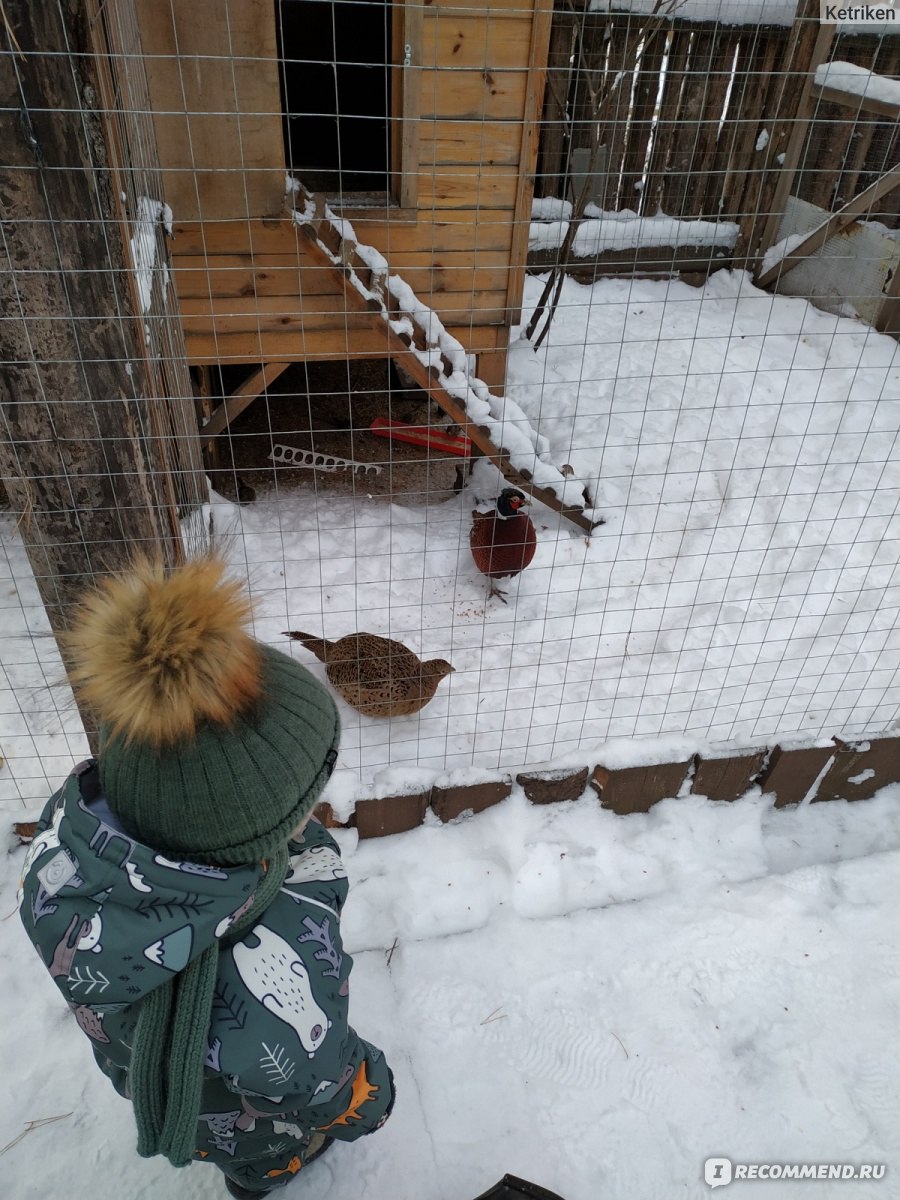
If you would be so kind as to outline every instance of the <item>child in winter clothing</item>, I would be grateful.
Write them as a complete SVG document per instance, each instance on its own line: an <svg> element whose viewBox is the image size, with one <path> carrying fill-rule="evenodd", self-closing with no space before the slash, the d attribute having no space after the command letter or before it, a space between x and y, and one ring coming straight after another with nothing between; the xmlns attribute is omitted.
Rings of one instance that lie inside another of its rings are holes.
<svg viewBox="0 0 900 1200"><path fill-rule="evenodd" d="M338 714L327 690L293 660L254 641L245 630L250 607L216 560L203 559L169 573L149 562L104 584L77 615L69 642L72 682L100 719L100 757L78 767L48 804L24 863L19 908L27 932L90 1042L99 1066L134 1107L140 1155L163 1154L177 1167L199 1159L221 1167L232 1196L257 1196L284 1185L336 1139L351 1140L380 1128L393 1107L393 1078L381 1052L358 1036L348 1023L350 957L342 949L338 923L348 886L336 842L310 814L337 759Z"/></svg>

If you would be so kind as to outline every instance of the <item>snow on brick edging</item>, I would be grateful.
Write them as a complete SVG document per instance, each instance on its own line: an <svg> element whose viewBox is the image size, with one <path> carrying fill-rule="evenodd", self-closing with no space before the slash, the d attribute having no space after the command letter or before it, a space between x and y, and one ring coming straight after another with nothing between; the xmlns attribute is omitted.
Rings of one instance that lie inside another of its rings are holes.
<svg viewBox="0 0 900 1200"><path fill-rule="evenodd" d="M500 802L508 797L512 790L512 779L507 775L499 779L470 784L454 785L435 784L430 791L430 805L441 821L446 823L468 811L477 813Z"/></svg>
<svg viewBox="0 0 900 1200"><path fill-rule="evenodd" d="M733 801L743 795L758 778L771 757L767 750L762 749L739 755L719 758L712 757L702 758L697 762L692 781L691 792L698 795L705 795L718 801Z"/></svg>
<svg viewBox="0 0 900 1200"><path fill-rule="evenodd" d="M589 766L576 771L562 769L553 771L519 773L516 777L516 781L523 789L526 796L532 803L539 804L553 803L578 799L583 793L587 785L590 772Z"/></svg>
<svg viewBox="0 0 900 1200"><path fill-rule="evenodd" d="M858 742L851 745L840 745L833 765L821 781L811 802L816 803L842 798L853 800L868 798L887 783L896 782L900 774L900 737L874 739L870 742Z"/></svg>
<svg viewBox="0 0 900 1200"><path fill-rule="evenodd" d="M678 795L688 775L691 765L691 759L679 762L610 770L601 765L596 766L591 777L591 785L598 794L601 806L621 815L638 812L647 812L655 804L665 798Z"/></svg>
<svg viewBox="0 0 900 1200"><path fill-rule="evenodd" d="M868 798L886 784L900 782L900 737L886 737L849 745L834 737L831 743L806 746L779 744L770 749L757 748L722 756L694 754L673 762L622 766L598 765L518 772L514 779L533 803L555 803L580 799L589 783L602 806L620 815L647 811L660 800L689 792L719 802L733 802L755 785L772 797L774 807L781 808L807 801L813 803L842 798L852 801ZM513 781L510 773L454 772L426 782L427 772L416 769L405 788L398 771L388 772L393 787L382 785L376 795L356 795L353 811L342 812L342 820L328 802L319 805L316 812L328 827L356 827L361 838L378 837L413 829L424 822L429 806L444 823L467 812L478 813L504 800L512 791Z"/></svg>

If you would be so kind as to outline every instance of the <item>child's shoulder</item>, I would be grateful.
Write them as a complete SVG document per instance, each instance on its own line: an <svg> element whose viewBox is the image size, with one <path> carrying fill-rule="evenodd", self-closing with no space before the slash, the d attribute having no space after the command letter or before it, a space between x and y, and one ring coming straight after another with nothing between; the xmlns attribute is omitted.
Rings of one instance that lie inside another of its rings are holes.
<svg viewBox="0 0 900 1200"><path fill-rule="evenodd" d="M340 858L340 850L336 841L330 832L316 817L311 817L298 838L291 838L288 843L291 855L319 846L326 846Z"/></svg>
<svg viewBox="0 0 900 1200"><path fill-rule="evenodd" d="M325 827L316 821L310 821L299 838L289 841L289 868L284 887L298 897L309 898L335 906L339 912L346 897L348 885L347 874L342 861L338 844Z"/></svg>

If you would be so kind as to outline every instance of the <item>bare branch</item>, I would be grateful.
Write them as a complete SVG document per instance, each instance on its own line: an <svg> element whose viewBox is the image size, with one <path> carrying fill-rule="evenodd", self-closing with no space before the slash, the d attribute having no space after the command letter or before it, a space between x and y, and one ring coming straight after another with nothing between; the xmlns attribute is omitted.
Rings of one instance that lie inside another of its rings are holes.
<svg viewBox="0 0 900 1200"><path fill-rule="evenodd" d="M616 99L626 76L633 76L640 69L638 51L643 55L660 32L667 28L672 17L683 4L685 0L657 0L647 22L626 43L622 62L631 65L617 72L612 81L601 91L598 80L593 81L584 46L585 12L577 10L573 0L567 0L567 8L574 18L577 30L576 41L579 70L589 98L591 133L590 154L578 196L574 197L571 217L554 266L549 275L525 331L525 336L538 348L548 333L559 302L565 275L570 264L576 235L583 222L607 126L612 115L612 103ZM535 332L543 317L545 323L536 339ZM568 120L571 142L573 117L570 113Z"/></svg>

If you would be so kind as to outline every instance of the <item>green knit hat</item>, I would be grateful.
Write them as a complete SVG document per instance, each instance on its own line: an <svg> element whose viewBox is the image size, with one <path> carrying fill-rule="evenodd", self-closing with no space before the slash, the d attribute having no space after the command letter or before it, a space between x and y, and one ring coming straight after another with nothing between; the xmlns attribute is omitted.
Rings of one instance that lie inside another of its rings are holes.
<svg viewBox="0 0 900 1200"><path fill-rule="evenodd" d="M313 808L333 768L340 734L338 712L328 690L294 660L253 640L245 630L250 608L237 583L225 580L222 562L201 558L169 573L157 563L139 563L132 571L106 581L77 614L69 643L74 663L72 681L100 719L100 778L107 800L128 834L164 853L228 866L255 861L272 853Z"/></svg>
<svg viewBox="0 0 900 1200"><path fill-rule="evenodd" d="M238 715L228 727L205 723L193 737L163 748L132 742L112 734L108 724L101 727L99 766L104 793L127 833L170 856L195 856L218 865L236 865L267 857L310 812L328 780L336 758L340 726L336 707L327 690L306 670L278 651L262 646L262 695L249 711Z"/></svg>

